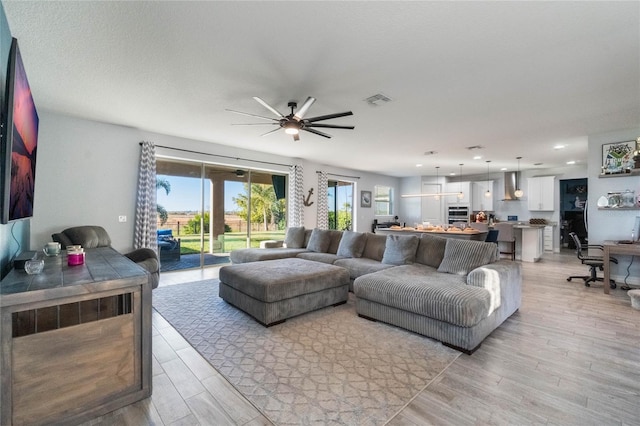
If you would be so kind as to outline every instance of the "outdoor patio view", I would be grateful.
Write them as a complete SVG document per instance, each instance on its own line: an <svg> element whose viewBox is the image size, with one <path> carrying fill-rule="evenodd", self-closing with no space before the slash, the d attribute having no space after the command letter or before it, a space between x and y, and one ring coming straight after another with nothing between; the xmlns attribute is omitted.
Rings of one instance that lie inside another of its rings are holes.
<svg viewBox="0 0 640 426"><path fill-rule="evenodd" d="M286 221L285 177L259 171L239 170L205 164L158 160L157 190L158 238L159 252L163 271L192 268L229 262L228 253L237 249L249 247L259 247L262 240L284 240Z"/></svg>

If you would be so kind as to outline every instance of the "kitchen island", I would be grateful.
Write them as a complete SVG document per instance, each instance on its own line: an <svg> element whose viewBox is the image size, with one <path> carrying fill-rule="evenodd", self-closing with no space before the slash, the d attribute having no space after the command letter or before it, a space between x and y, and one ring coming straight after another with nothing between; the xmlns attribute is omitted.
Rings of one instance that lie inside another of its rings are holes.
<svg viewBox="0 0 640 426"><path fill-rule="evenodd" d="M375 234L388 235L415 235L419 237L424 234L428 234L448 238L453 238L470 240L485 241L488 231L482 231L473 230L469 231L456 231L432 230L409 228L405 227L405 228L380 228L375 230Z"/></svg>
<svg viewBox="0 0 640 426"><path fill-rule="evenodd" d="M513 226L516 243L516 259L526 262L536 262L541 259L544 251L544 244L543 233L546 225L520 224L516 224Z"/></svg>

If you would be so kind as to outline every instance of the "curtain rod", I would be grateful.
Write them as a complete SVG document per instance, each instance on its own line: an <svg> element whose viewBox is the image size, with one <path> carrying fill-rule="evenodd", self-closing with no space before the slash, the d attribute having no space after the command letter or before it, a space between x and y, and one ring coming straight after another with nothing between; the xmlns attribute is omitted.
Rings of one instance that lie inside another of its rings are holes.
<svg viewBox="0 0 640 426"><path fill-rule="evenodd" d="M153 145L156 147L174 150L184 152L199 154L218 157L223 158L238 160L246 161L264 164L283 166L290 167L293 165L271 162L248 159L223 155L207 153L196 151L184 149L165 146L159 145ZM141 141L139 144L140 145L144 144Z"/></svg>
<svg viewBox="0 0 640 426"><path fill-rule="evenodd" d="M355 176L343 175L332 173L327 172L327 175L329 175L333 176L349 178L360 179L360 177L359 176ZM316 171L317 174L322 173L322 171Z"/></svg>

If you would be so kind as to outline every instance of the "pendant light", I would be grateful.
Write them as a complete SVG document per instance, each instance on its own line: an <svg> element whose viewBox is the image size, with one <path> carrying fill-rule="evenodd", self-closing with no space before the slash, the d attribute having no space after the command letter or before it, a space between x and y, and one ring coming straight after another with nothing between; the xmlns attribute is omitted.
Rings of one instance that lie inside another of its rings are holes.
<svg viewBox="0 0 640 426"><path fill-rule="evenodd" d="M484 195L486 198L490 198L492 196L491 192L489 188L489 164L491 161L492 160L488 160L486 161L487 165L487 190Z"/></svg>
<svg viewBox="0 0 640 426"><path fill-rule="evenodd" d="M518 167L516 177L516 189L514 193L515 197L519 198L523 196L524 194L523 190L521 189L519 184L520 180L519 176L520 174L520 161L522 157L516 157L518 161Z"/></svg>
<svg viewBox="0 0 640 426"><path fill-rule="evenodd" d="M437 190L435 196L434 195L435 200L439 200L440 199L440 195L439 178L439 166L436 166L436 171L437 175L436 176L436 180Z"/></svg>
<svg viewBox="0 0 640 426"><path fill-rule="evenodd" d="M459 166L460 166L460 170L459 179L460 189L457 195L457 197L460 201L461 200L464 198L464 194L462 190L462 169L463 163L460 163Z"/></svg>

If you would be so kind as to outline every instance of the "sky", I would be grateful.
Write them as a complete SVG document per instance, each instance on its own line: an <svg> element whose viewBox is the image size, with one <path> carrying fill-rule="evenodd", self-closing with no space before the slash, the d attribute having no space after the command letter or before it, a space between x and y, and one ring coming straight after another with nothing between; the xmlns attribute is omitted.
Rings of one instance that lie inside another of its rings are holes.
<svg viewBox="0 0 640 426"><path fill-rule="evenodd" d="M165 208L168 212L177 211L199 211L201 207L200 195L201 195L201 182L199 178L190 178L171 176L158 175L159 178L163 178L169 181L171 185L171 189L168 195L162 188L157 191L157 203ZM244 190L243 182L237 182L225 181L225 211L233 211L237 210L237 205L231 200ZM210 190L210 180L205 180L204 194L208 194ZM205 197L205 210L210 209L208 197Z"/></svg>

